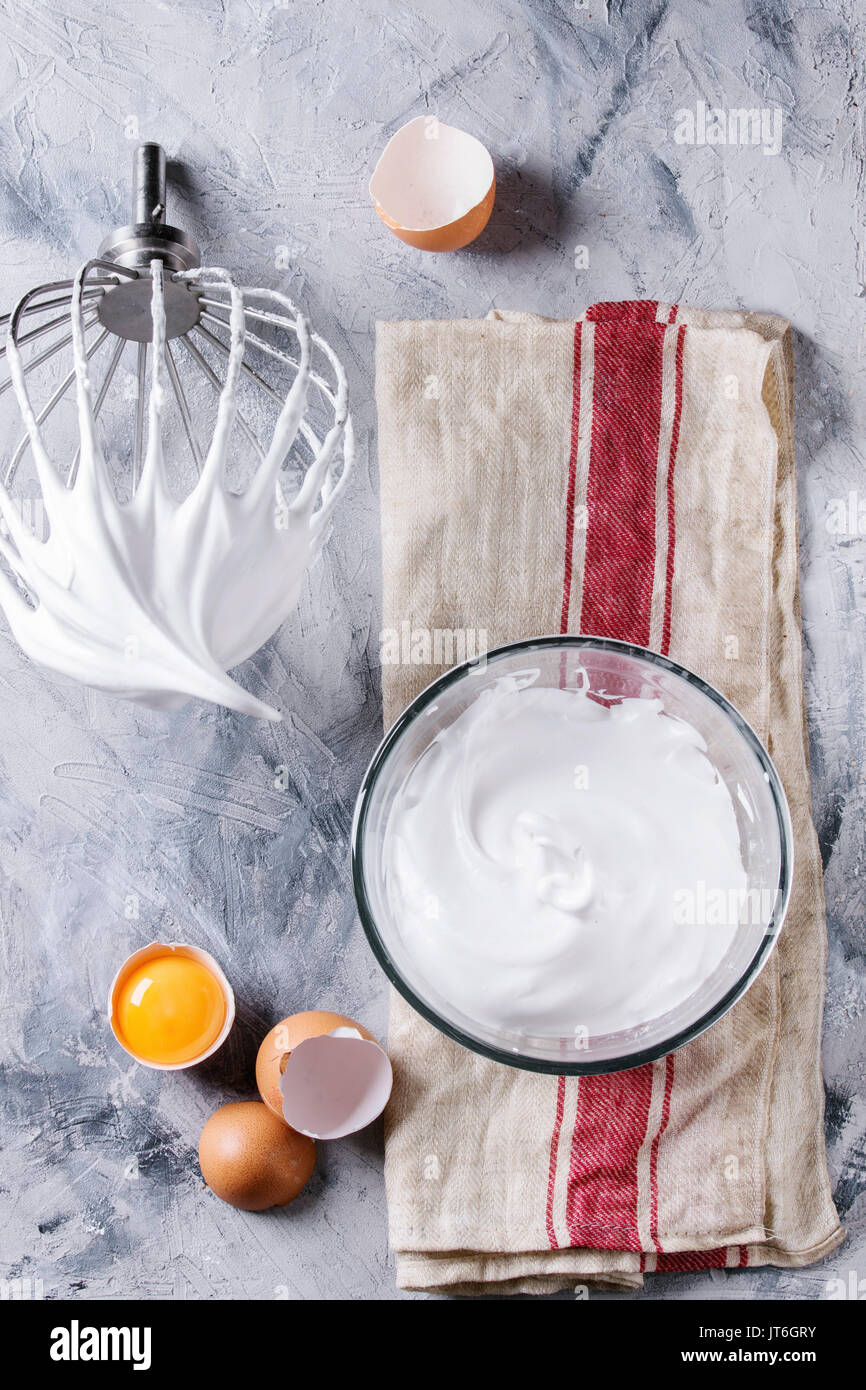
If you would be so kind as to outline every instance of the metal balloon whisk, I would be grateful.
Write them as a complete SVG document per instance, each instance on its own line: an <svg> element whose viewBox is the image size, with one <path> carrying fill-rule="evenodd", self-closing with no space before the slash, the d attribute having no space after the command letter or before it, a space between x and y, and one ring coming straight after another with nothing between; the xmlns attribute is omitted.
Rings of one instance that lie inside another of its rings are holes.
<svg viewBox="0 0 866 1390"><path fill-rule="evenodd" d="M12 390L26 428L0 464L0 600L21 646L35 659L97 687L165 708L195 695L275 718L275 711L239 689L224 673L259 648L296 602L304 567L325 533L331 511L349 476L354 452L345 373L336 355L286 295L272 289L240 287L226 270L202 267L194 239L166 222L165 157L160 145L144 143L135 153L133 221L110 235L75 277L30 289L5 318L7 378L0 382L0 398ZM107 573L117 596L113 607L99 595Z"/></svg>

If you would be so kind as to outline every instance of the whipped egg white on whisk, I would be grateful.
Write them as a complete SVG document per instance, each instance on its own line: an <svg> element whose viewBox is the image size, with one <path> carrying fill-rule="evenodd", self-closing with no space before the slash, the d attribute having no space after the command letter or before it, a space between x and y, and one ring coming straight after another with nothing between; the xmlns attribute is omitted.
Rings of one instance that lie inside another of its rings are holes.
<svg viewBox="0 0 866 1390"><path fill-rule="evenodd" d="M247 714L279 721L280 710L246 690L227 674L268 641L298 602L305 572L326 537L332 511L352 472L353 442L346 375L338 358L288 297L274 289L239 286L225 268L201 266L193 239L164 223L165 159L160 146L145 143L136 153L135 221L104 243L102 259L85 262L60 298L48 298L64 281L27 291L10 316L5 351L11 386L26 430L0 477L0 605L21 648L35 661L94 688L162 710L177 709L194 697ZM138 350L136 409L126 417L134 452L130 496L123 501L114 485L125 442L121 431L103 434L97 419L127 346ZM51 456L41 427L74 384L80 442L77 451ZM26 449L32 453L47 535L36 536L8 489ZM280 406L269 436L259 439L237 401L242 372ZM71 344L73 368L43 406L30 400L31 371ZM165 429L165 407L172 394L199 477L179 496L174 439ZM200 439L181 376L192 370L217 394L216 418L194 412L209 427ZM255 470L240 492L229 484L229 471L242 433L257 459ZM66 305L66 311L26 333L27 316ZM95 355L108 338L116 340L106 368ZM264 364L277 362L277 389L263 377ZM47 331L57 330L57 341L40 347ZM245 358L254 349L257 370Z"/></svg>
<svg viewBox="0 0 866 1390"><path fill-rule="evenodd" d="M721 964L738 930L738 922L691 921L680 905L709 891L736 903L748 887L731 793L708 758L702 735L686 721L666 714L660 699L639 698L603 702L586 689L534 687L536 672L497 680L433 740L405 778L388 813L383 849L386 890L407 952L427 986L472 1020L519 1035L598 1035L638 1027L686 1001Z"/></svg>

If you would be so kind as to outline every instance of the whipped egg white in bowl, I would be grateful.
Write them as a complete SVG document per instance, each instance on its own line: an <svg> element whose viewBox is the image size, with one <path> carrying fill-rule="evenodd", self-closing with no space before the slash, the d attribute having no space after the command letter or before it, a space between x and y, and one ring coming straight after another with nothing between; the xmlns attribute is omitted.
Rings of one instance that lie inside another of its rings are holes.
<svg viewBox="0 0 866 1390"><path fill-rule="evenodd" d="M352 837L353 878L359 913L372 948L387 975L416 1011L462 1045L505 1064L556 1074L590 1074L625 1070L664 1055L704 1032L742 997L769 956L784 920L791 887L793 832L779 775L756 734L724 696L692 673L650 650L605 638L545 637L510 644L447 672L419 695L390 729L373 758L358 795Z"/></svg>

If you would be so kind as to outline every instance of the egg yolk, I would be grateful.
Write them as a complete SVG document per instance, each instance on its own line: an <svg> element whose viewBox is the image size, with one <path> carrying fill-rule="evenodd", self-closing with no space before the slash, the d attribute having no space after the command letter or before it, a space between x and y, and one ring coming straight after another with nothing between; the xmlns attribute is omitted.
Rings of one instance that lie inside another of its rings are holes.
<svg viewBox="0 0 866 1390"><path fill-rule="evenodd" d="M115 1000L117 1027L130 1051L149 1062L166 1065L188 1062L204 1054L219 1036L226 1018L226 1003L221 985L211 972L197 960L176 953L145 961L132 970L120 984Z"/></svg>

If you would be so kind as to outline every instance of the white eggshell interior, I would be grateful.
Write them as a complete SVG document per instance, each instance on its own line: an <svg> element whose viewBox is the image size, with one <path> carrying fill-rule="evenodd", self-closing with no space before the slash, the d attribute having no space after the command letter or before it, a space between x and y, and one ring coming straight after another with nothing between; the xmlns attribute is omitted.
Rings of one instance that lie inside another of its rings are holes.
<svg viewBox="0 0 866 1390"><path fill-rule="evenodd" d="M363 1038L353 1029L340 1028L330 1033L306 1039L293 1049L280 1080L284 1119L295 1129L315 1139L336 1139L355 1132L373 1121L382 1112L390 1095L393 1077L390 1060L378 1043Z"/></svg>
<svg viewBox="0 0 866 1390"><path fill-rule="evenodd" d="M433 117L422 117L414 119L398 130L385 147L370 181L370 191L373 198L391 219L407 230L430 230L448 225L463 216L484 199L494 178L493 162L487 149L474 137Z"/></svg>

